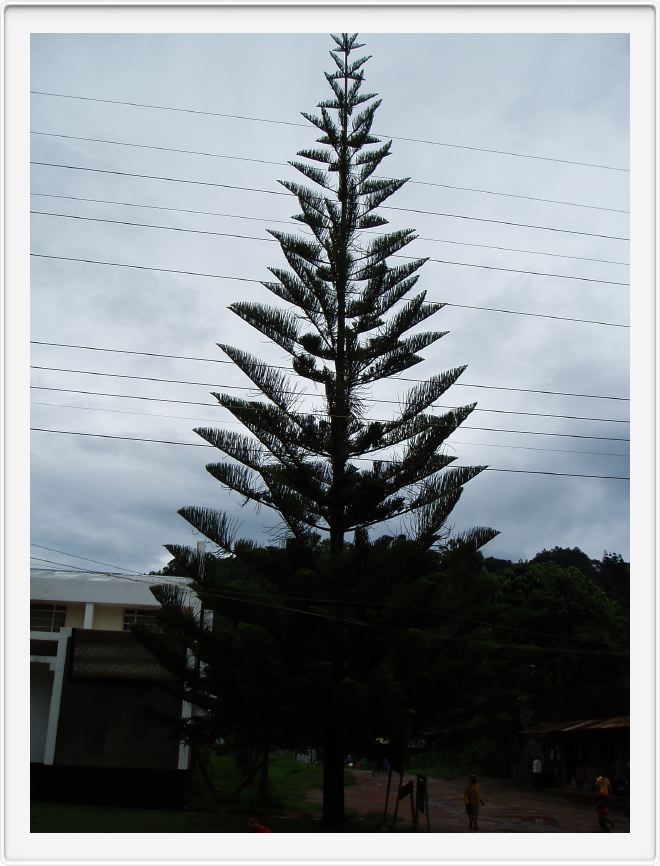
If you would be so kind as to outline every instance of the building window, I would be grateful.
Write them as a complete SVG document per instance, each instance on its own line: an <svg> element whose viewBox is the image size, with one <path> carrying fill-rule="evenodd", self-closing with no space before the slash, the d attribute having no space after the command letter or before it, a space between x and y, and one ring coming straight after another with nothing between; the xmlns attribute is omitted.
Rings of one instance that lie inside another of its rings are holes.
<svg viewBox="0 0 660 866"><path fill-rule="evenodd" d="M65 626L66 612L66 606L62 605L46 604L31 604L30 611L30 631L53 632L58 632Z"/></svg>
<svg viewBox="0 0 660 866"><path fill-rule="evenodd" d="M125 608L123 611L123 631L130 631L133 625L138 625L145 626L151 629L156 630L158 626L154 615L152 611L135 608Z"/></svg>

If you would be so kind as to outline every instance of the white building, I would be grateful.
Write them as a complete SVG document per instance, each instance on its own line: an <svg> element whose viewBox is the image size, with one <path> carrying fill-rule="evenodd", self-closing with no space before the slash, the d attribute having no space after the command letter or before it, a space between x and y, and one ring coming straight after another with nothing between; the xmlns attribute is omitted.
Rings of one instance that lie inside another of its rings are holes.
<svg viewBox="0 0 660 866"><path fill-rule="evenodd" d="M34 569L31 574L30 646L31 693L31 760L33 796L54 796L58 790L77 789L83 784L86 791L103 793L106 802L180 802L189 761L188 747L179 741L170 727L157 722L156 715L187 717L191 707L181 700L176 681L160 665L130 631L132 623L148 620L159 606L149 587L171 579L150 575L121 575Z"/></svg>

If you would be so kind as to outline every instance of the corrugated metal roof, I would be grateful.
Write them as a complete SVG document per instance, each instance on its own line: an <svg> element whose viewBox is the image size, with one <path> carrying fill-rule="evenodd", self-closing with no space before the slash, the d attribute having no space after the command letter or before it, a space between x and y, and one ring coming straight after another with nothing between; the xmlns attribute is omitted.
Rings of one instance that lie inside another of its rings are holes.
<svg viewBox="0 0 660 866"><path fill-rule="evenodd" d="M620 716L611 718L552 722L545 722L521 731L522 734L533 734L540 735L550 733L571 733L583 730L608 730L630 728L630 720L629 716Z"/></svg>
<svg viewBox="0 0 660 866"><path fill-rule="evenodd" d="M621 716L619 717L614 717L610 719L604 720L594 725L594 728L605 730L609 729L630 728L630 720L629 716Z"/></svg>

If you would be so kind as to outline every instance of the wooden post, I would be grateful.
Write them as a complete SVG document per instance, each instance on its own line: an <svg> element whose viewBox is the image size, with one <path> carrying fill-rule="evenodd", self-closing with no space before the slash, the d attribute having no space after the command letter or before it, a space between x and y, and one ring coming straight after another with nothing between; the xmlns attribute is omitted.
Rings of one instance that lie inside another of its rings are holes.
<svg viewBox="0 0 660 866"><path fill-rule="evenodd" d="M384 812L383 819L383 825L385 826L387 822L387 815L389 799L391 785L392 773L392 768L390 764L389 769L388 780L386 792L386 796Z"/></svg>
<svg viewBox="0 0 660 866"><path fill-rule="evenodd" d="M399 775L399 783L397 793L393 823L393 829L394 831L398 815L398 811L400 799L400 791L402 786L403 778L403 771Z"/></svg>

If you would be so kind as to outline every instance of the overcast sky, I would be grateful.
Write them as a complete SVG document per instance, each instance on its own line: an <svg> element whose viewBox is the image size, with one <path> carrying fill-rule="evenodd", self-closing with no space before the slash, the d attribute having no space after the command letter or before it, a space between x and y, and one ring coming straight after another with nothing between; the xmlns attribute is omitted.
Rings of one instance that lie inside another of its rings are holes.
<svg viewBox="0 0 660 866"><path fill-rule="evenodd" d="M628 481L585 476L628 476L628 328L561 320L567 318L622 325L628 324L628 38L615 35L367 35L367 88L383 98L373 129L395 141L384 171L412 179L387 205L415 211L383 210L393 227L412 227L420 236L404 253L429 257L418 284L434 300L450 302L430 323L447 334L408 375L421 378L460 364L469 367L441 404L449 406L477 401L478 409L449 441L461 464L487 464L491 469L470 482L451 520L457 530L476 525L494 526L501 533L483 552L516 560L554 546L578 546L597 559L607 550L629 555ZM35 341L120 350L129 354L34 344L31 364L32 376L32 427L201 444L191 428L207 421L221 426L232 418L211 399L209 391L248 383L216 346L217 341L241 346L278 365L284 354L225 309L235 299L270 300L259 283L284 257L265 232L298 212L291 196L222 187L226 185L281 192L276 180L297 175L283 164L316 138L300 115L329 95L322 71L331 68L328 35L75 36L35 35L31 44L31 87L36 91L189 109L183 112L32 94L32 157L32 176L32 238L31 338ZM275 521L225 493L203 468L214 456L204 448L33 431L31 529L34 555L55 562L76 562L44 546L135 570L158 569L169 557L162 544L197 540L176 510L185 504L210 505L236 512L244 535L269 541ZM387 418L405 391L405 383L389 380L375 386L369 417ZM143 266L134 269L43 257L57 256ZM156 358L130 352L191 356L201 360ZM192 229L188 232L130 225L126 222ZM179 384L90 373L179 380ZM134 147L79 139L84 137L144 146ZM234 278L168 273L167 269Z"/></svg>

